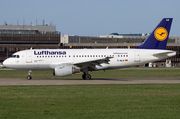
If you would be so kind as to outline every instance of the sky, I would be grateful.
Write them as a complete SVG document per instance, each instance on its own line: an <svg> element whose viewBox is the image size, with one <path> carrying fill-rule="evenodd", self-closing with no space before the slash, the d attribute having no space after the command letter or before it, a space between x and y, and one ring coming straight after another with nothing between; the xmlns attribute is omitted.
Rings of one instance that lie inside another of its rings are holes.
<svg viewBox="0 0 180 119"><path fill-rule="evenodd" d="M30 0L1 0L0 9L0 25L4 25L5 22L10 25L10 24L17 25L17 19L20 26L22 25L24 19L27 26L31 24L36 25L36 20L38 20L38 25L42 25L42 20L45 20L46 25L51 23L56 26L56 31L61 32L61 35L66 35L93 36L107 35L111 33L127 34L130 33L148 33L152 31L163 18L173 18L173 21L170 33L170 36L180 36L180 0L119 0Z"/></svg>

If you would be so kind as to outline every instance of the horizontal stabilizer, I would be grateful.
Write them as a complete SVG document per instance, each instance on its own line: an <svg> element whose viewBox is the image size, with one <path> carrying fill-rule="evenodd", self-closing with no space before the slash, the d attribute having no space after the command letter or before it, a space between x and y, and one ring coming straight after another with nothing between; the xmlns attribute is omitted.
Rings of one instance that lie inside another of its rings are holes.
<svg viewBox="0 0 180 119"><path fill-rule="evenodd" d="M166 52L155 53L152 55L157 57L160 56L167 56L169 54L176 54L176 52L174 51L170 51Z"/></svg>

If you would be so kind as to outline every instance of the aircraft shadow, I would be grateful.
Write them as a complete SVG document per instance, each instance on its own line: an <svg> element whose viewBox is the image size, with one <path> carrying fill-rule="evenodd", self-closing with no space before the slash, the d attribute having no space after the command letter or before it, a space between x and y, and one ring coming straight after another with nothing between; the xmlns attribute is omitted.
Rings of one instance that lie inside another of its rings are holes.
<svg viewBox="0 0 180 119"><path fill-rule="evenodd" d="M91 81L91 80L94 81L96 80L109 81L107 80L112 81L128 81L131 79L119 79L121 78L117 79L115 79L111 78L113 79L109 78L94 78L90 80L81 79L61 79L55 78L53 79L31 79L34 80L68 80L66 81L70 80L69 81L71 80L76 81L74 80L83 81Z"/></svg>

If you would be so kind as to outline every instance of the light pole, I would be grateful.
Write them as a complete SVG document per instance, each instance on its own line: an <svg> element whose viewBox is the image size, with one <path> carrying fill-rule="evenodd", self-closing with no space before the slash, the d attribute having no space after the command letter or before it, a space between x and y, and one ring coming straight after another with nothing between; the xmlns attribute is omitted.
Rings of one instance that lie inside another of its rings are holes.
<svg viewBox="0 0 180 119"><path fill-rule="evenodd" d="M95 49L96 45L97 41L96 43L95 41L94 47Z"/></svg>
<svg viewBox="0 0 180 119"><path fill-rule="evenodd" d="M7 59L8 57L8 44L7 46Z"/></svg>

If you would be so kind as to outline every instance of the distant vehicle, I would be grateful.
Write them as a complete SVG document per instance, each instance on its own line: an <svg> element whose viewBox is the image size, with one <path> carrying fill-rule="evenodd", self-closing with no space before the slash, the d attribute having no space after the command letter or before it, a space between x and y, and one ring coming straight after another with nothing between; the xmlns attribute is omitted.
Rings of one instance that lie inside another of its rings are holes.
<svg viewBox="0 0 180 119"><path fill-rule="evenodd" d="M71 75L75 73L83 72L82 79L91 79L91 75L87 72L90 71L107 70L124 68L129 67L146 64L147 63L156 61L168 58L176 55L176 51L166 50L166 47L168 39L170 29L172 21L172 18L164 18L157 26L142 44L136 48L130 49L118 49L120 48L112 49L107 49L109 48L103 49L34 49L19 51L13 54L10 58L6 59L3 63L4 66L14 69L29 70L29 74L26 79L31 79L31 70L53 70L53 74L56 76L67 76Z"/></svg>

